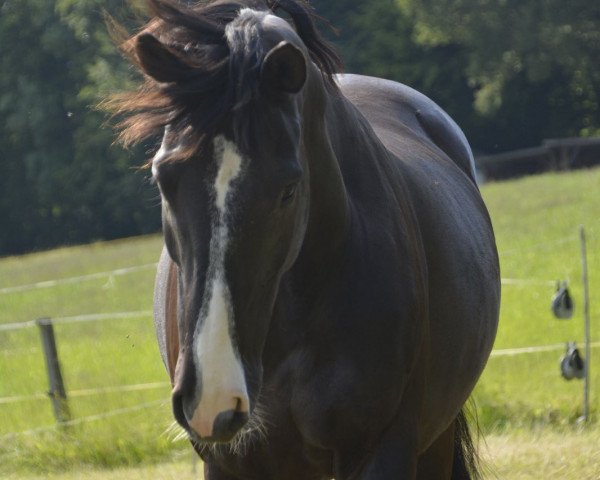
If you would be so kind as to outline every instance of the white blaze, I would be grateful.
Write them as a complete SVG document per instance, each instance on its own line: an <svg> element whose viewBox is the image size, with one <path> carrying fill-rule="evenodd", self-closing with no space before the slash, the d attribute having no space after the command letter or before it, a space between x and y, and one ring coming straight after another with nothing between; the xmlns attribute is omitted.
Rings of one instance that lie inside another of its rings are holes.
<svg viewBox="0 0 600 480"><path fill-rule="evenodd" d="M231 183L239 174L241 170L241 158L234 145L226 140L219 138L215 140L215 151L219 147L222 152L217 151L217 155L221 154L220 167L215 181L216 203L217 208L222 221L225 220L226 213L225 208L227 195L231 187Z"/></svg>
<svg viewBox="0 0 600 480"><path fill-rule="evenodd" d="M224 270L224 262L228 239L227 221L229 212L227 207L231 205L235 190L232 185L242 170L242 159L234 144L221 137L216 137L214 141L215 159L219 166L214 185L214 200L218 215L214 222L210 246L209 263L206 288L197 329L193 343L195 363L201 383L201 397L189 425L203 437L211 436L215 417L223 411L234 410L238 407L247 411L247 390L242 364L231 339L231 327L233 323L233 309ZM241 400L241 405L237 405L237 398Z"/></svg>

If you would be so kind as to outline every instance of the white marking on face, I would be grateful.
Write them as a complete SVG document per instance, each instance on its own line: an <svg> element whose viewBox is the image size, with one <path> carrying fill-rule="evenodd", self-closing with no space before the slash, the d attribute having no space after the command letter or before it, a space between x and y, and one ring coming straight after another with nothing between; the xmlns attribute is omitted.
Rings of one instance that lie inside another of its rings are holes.
<svg viewBox="0 0 600 480"><path fill-rule="evenodd" d="M238 408L244 411L248 411L248 394L242 364L233 342L231 333L233 322L233 309L229 289L225 279L224 262L228 240L228 228L229 208L233 203L235 192L234 181L240 177L243 165L242 158L235 145L222 137L216 137L214 141L215 159L219 166L214 185L214 201L218 214L213 223L213 231L210 245L209 264L205 294L193 342L194 359L202 391L200 401L195 410L189 425L203 437L211 436L215 417L221 412Z"/></svg>
<svg viewBox="0 0 600 480"><path fill-rule="evenodd" d="M229 190L230 192L231 183L239 174L241 170L241 158L234 145L224 139L224 146L222 154L221 164L215 181L216 205L220 214L225 216L225 204Z"/></svg>

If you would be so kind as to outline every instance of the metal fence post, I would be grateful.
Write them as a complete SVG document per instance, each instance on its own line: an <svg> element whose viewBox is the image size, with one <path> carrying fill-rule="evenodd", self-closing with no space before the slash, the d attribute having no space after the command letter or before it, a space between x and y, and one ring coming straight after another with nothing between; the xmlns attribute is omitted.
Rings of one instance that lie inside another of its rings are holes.
<svg viewBox="0 0 600 480"><path fill-rule="evenodd" d="M589 295L588 272L586 244L586 240L584 226L581 224L580 229L581 259L582 263L582 280L584 291L584 302L583 306L584 326L585 358L584 369L584 396L583 413L582 418L585 423L589 420L589 402L590 380L590 371L591 363L590 358L591 354L590 341L590 327L589 304Z"/></svg>
<svg viewBox="0 0 600 480"><path fill-rule="evenodd" d="M68 403L59 361L52 321L48 318L40 318L35 321L40 330L49 382L49 389L48 394L52 401L55 417L60 424L71 420L71 415Z"/></svg>

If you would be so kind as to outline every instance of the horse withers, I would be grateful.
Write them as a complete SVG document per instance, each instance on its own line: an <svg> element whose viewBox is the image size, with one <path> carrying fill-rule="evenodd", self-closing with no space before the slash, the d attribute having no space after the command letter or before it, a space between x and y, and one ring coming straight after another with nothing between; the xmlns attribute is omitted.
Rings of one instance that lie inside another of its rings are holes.
<svg viewBox="0 0 600 480"><path fill-rule="evenodd" d="M339 75L339 58L316 31L309 7L302 0L221 0L190 5L171 0L148 0L154 18L138 33L124 41L123 49L146 76L138 92L116 96L112 104L124 119L121 137L126 144L159 134L163 140L151 163L153 177L160 188L165 247L160 261L155 292L155 322L161 354L173 383L173 414L205 462L206 480L255 479L458 479L477 474L468 460L473 452L462 409L484 367L496 333L499 304L499 267L491 223L475 182L473 157L462 131L435 103L408 87L390 81L354 75Z"/></svg>

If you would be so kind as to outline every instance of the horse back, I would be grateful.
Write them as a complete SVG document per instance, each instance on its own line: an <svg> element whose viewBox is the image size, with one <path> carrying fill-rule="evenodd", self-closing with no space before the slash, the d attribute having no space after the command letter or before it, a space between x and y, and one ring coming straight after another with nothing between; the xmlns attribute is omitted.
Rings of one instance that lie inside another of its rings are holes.
<svg viewBox="0 0 600 480"><path fill-rule="evenodd" d="M403 137L406 142L414 140L412 148L428 146L438 148L475 183L475 169L473 156L466 137L458 125L433 101L419 92L403 84L383 79L357 75L338 75L338 81L345 97L350 100L367 119L386 146L390 146L381 132L389 131L393 133L393 138L396 143Z"/></svg>

